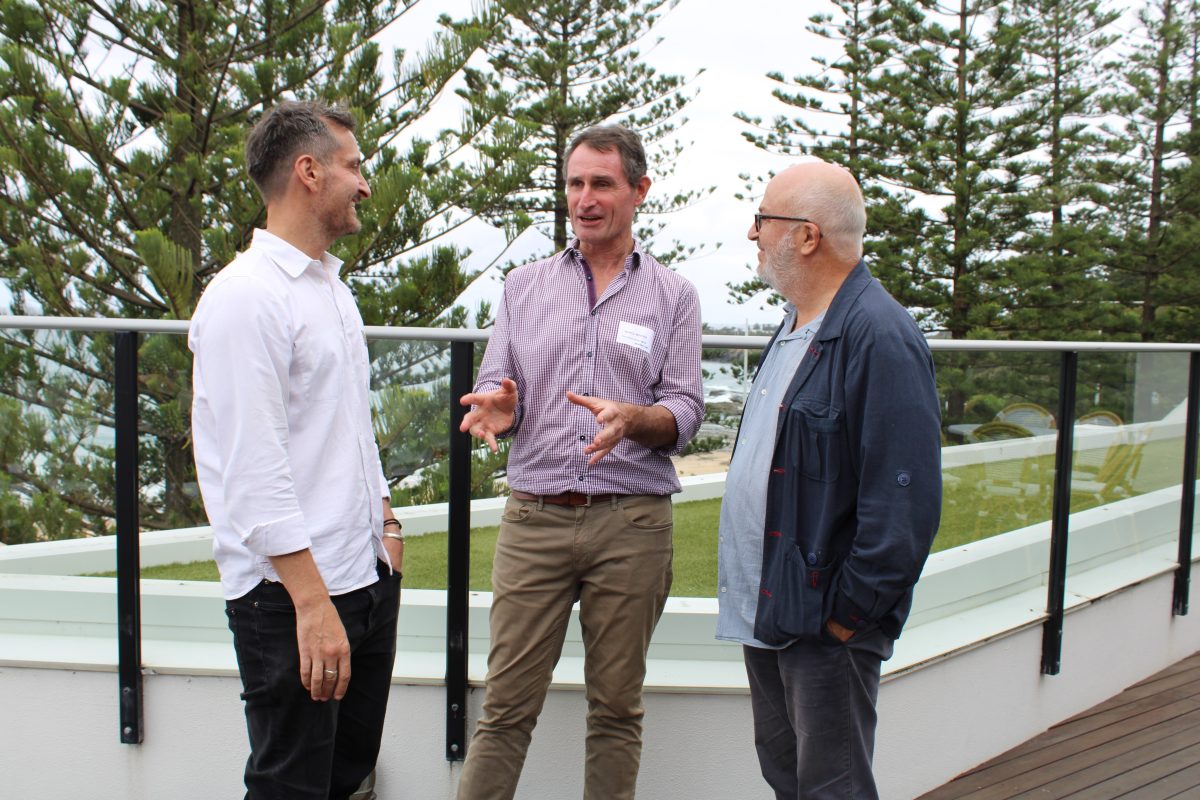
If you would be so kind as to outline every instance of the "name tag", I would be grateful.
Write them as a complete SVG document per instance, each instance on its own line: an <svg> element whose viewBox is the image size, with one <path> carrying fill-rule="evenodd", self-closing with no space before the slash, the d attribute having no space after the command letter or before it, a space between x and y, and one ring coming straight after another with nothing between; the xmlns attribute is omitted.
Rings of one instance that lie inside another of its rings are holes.
<svg viewBox="0 0 1200 800"><path fill-rule="evenodd" d="M655 334L651 328L624 321L621 321L617 333L617 341L634 347L643 351L648 354L651 352Z"/></svg>

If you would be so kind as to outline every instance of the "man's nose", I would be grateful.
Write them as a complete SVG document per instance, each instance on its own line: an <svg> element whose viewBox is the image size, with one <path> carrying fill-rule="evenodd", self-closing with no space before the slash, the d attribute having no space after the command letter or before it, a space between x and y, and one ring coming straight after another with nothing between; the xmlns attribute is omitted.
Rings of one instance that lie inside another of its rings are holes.
<svg viewBox="0 0 1200 800"><path fill-rule="evenodd" d="M359 181L359 193L364 200L370 198L372 193L369 185L364 177L360 176Z"/></svg>
<svg viewBox="0 0 1200 800"><path fill-rule="evenodd" d="M759 232L756 227L755 223L752 221L750 224L747 234L747 238L752 241L756 241L759 237Z"/></svg>

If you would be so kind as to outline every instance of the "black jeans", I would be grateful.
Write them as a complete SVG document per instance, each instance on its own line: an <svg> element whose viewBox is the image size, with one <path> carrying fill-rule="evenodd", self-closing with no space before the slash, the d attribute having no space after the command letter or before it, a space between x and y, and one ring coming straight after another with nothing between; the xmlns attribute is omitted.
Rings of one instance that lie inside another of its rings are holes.
<svg viewBox="0 0 1200 800"><path fill-rule="evenodd" d="M883 650L890 656L891 642L875 629L853 647L830 641L799 641L781 651L743 646L750 685L756 747L762 773L779 800L873 800L878 797L872 772L877 700Z"/></svg>
<svg viewBox="0 0 1200 800"><path fill-rule="evenodd" d="M315 702L300 681L295 609L283 584L265 581L243 596L227 603L226 611L240 670L251 751L245 770L246 800L340 800L351 795L374 768L379 750L395 655L400 579L379 562L379 580L370 586L332 598L345 628L351 648L351 681L342 701Z"/></svg>

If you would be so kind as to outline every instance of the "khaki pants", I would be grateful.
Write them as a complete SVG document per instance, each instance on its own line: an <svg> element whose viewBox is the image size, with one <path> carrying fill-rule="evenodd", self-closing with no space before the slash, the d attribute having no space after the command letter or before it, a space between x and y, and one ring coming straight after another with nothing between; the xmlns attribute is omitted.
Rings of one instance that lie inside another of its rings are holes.
<svg viewBox="0 0 1200 800"><path fill-rule="evenodd" d="M481 717L469 746L458 789L458 800L507 800L514 796L530 740L561 651L572 605L578 598L585 655L585 679L588 704L584 800L623 800L634 796L641 751L642 693L650 637L663 610L672 580L672 510L669 496L625 496L587 506L567 507L509 498L502 520L493 571L494 598L490 616L491 640L486 691Z"/></svg>

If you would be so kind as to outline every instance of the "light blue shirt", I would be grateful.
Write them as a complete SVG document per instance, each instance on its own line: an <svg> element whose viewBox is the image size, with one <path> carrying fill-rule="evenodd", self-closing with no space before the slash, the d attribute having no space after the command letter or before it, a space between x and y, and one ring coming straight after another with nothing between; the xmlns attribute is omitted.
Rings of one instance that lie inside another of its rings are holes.
<svg viewBox="0 0 1200 800"><path fill-rule="evenodd" d="M804 326L779 337L766 354L746 400L738 442L727 476L719 528L718 563L718 593L719 609L716 638L763 648L771 648L754 638L753 631L761 578L762 556L768 478L775 445L779 405L824 317L823 313ZM788 303L784 329L792 327L795 321L795 308Z"/></svg>

